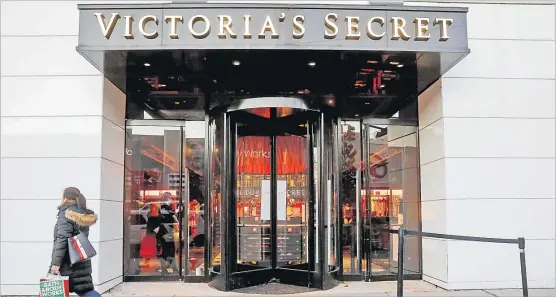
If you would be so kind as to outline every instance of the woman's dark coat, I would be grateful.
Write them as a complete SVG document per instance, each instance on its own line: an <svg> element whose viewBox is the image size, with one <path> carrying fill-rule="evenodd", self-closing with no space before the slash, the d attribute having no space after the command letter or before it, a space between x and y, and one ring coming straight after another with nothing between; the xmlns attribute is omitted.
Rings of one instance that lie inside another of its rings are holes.
<svg viewBox="0 0 556 297"><path fill-rule="evenodd" d="M175 211L173 211L170 205L164 204L160 206L160 226L159 230L157 234L157 240L163 250L159 256L165 259L174 258L176 249L175 244L173 240L168 241L164 239L164 236L170 232L174 233L173 232L173 226L174 222Z"/></svg>
<svg viewBox="0 0 556 297"><path fill-rule="evenodd" d="M91 273L92 273L91 260L77 263L70 267L70 262L68 250L68 238L76 235L82 232L88 236L89 232L89 227L95 224L97 220L97 215L91 210L78 208L76 204L70 204L60 207L58 215L58 219L54 229L54 244L52 254L52 260L51 265L56 265L60 266L60 274L69 277L70 287L70 292L74 292L78 294L83 294L94 289Z"/></svg>

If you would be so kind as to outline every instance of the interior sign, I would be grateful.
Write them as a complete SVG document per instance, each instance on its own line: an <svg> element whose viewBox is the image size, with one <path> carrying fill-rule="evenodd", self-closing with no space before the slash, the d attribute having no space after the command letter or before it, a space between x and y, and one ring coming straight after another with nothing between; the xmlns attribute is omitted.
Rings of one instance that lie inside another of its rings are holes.
<svg viewBox="0 0 556 297"><path fill-rule="evenodd" d="M269 14L264 19L263 24L255 27L252 23L253 17L249 15L243 15L242 19L234 19L229 15L217 15L215 19L199 14L186 19L181 15L166 15L159 19L156 15L149 14L137 19L130 15L121 15L115 12L108 16L98 12L95 15L102 33L106 39L110 39L114 32L116 25L120 22L124 24L121 34L127 39L141 38L154 39L159 36L158 26L162 23L167 24L169 39L181 39L183 34L188 34L197 39L203 39L212 34L216 34L219 39L235 39L239 38L248 39L256 38L261 39L279 39L281 34L290 34L293 39L302 39L306 32L306 19L304 15L297 14L289 18L284 12L274 17ZM408 20L403 17L392 16L387 18L380 16L374 16L364 19L357 16L346 16L340 19L337 13L332 12L325 15L322 21L322 36L326 39L336 39L342 30L346 40L358 40L364 38L379 40L386 38L393 40L406 40L426 41L432 38L442 41L446 41L450 38L449 28L454 22L454 18L430 17L416 17ZM279 32L279 23L291 23L291 32ZM431 36L431 27L439 27L438 36Z"/></svg>

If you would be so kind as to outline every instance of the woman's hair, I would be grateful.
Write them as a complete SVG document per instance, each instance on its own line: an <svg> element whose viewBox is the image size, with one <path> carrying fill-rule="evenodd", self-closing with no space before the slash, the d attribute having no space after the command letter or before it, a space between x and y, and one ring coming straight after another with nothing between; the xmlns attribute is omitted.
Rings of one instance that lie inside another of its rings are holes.
<svg viewBox="0 0 556 297"><path fill-rule="evenodd" d="M57 208L60 209L66 205L73 204L77 204L78 208L83 209L87 209L86 200L86 199L81 193L79 189L75 187L69 187L64 190L63 195L63 199L61 205Z"/></svg>
<svg viewBox="0 0 556 297"><path fill-rule="evenodd" d="M83 209L87 209L86 200L86 198L81 194L79 194L76 200L78 208Z"/></svg>
<svg viewBox="0 0 556 297"><path fill-rule="evenodd" d="M75 187L67 187L65 190L64 188L63 197L70 200L76 200L80 194L81 194L79 189Z"/></svg>
<svg viewBox="0 0 556 297"><path fill-rule="evenodd" d="M78 198L81 194L79 189L75 187L67 187L63 192L63 198L61 203L58 207L58 209L62 209L65 206L70 204L77 203L76 202ZM84 196L83 199L84 201Z"/></svg>

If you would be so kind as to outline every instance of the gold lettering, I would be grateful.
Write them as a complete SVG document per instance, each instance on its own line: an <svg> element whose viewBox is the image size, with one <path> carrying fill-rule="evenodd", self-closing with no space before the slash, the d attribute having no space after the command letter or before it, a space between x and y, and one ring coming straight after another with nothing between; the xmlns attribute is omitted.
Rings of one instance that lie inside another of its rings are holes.
<svg viewBox="0 0 556 297"><path fill-rule="evenodd" d="M195 15L189 20L188 27L189 32L196 38L198 39L202 39L209 35L211 28L210 21L205 16L201 15ZM200 33L195 31L194 28L195 23L199 22L200 21L201 21L205 23L205 29L201 32Z"/></svg>
<svg viewBox="0 0 556 297"><path fill-rule="evenodd" d="M428 29L429 22L429 18L417 18L414 20L415 26L415 31L416 37L415 35L415 40L420 41L425 41L429 39L430 38L429 27Z"/></svg>
<svg viewBox="0 0 556 297"><path fill-rule="evenodd" d="M303 37L305 33L305 28L303 24L305 19L304 16L300 15L296 15L293 19L293 24L294 28L293 33L293 38L298 39L304 38Z"/></svg>
<svg viewBox="0 0 556 297"><path fill-rule="evenodd" d="M387 32L380 33L382 34L377 34L373 31L372 26L373 23L377 23L381 25L381 27L383 27L385 23L385 19L382 17L373 17L368 21L367 26L367 33L368 37L374 40L380 40L386 33Z"/></svg>
<svg viewBox="0 0 556 297"><path fill-rule="evenodd" d="M104 21L105 17L104 17L103 13L94 13L95 17L96 16L102 31L102 32L106 39L110 39L110 37L114 29L116 24L120 17L119 13L112 13L111 19L110 20L108 26L106 26Z"/></svg>
<svg viewBox="0 0 556 297"><path fill-rule="evenodd" d="M251 39L252 37L252 35L250 31L250 26L251 16L249 15L244 15L244 27L245 25L244 31L244 35L243 35L245 39Z"/></svg>
<svg viewBox="0 0 556 297"><path fill-rule="evenodd" d="M124 37L127 39L134 39L134 37L132 33L132 29L133 23L134 20L132 16L124 16L125 22L126 24Z"/></svg>
<svg viewBox="0 0 556 297"><path fill-rule="evenodd" d="M338 32L338 26L334 23L337 21L338 15L335 13L330 13L325 16L325 26L326 28L324 33L324 37L327 39L333 39L337 36Z"/></svg>
<svg viewBox="0 0 556 297"><path fill-rule="evenodd" d="M447 27L453 24L453 19L437 18L436 17L434 24L440 24L440 36L439 40L442 41L446 41L449 39Z"/></svg>
<svg viewBox="0 0 556 297"><path fill-rule="evenodd" d="M170 30L169 37L172 39L179 39L179 37L177 33L177 22L179 22L183 23L183 16L167 16L166 15L165 20L167 23L170 22Z"/></svg>
<svg viewBox="0 0 556 297"><path fill-rule="evenodd" d="M346 19L347 25L347 33L345 38L349 40L357 40L360 38L360 34L358 26L359 22L359 17L346 16L345 21Z"/></svg>
<svg viewBox="0 0 556 297"><path fill-rule="evenodd" d="M410 37L407 33L404 28L406 24L406 20L400 17L393 17L391 18L392 28L392 40L397 40L401 38L402 40L406 40L406 41L410 39Z"/></svg>
<svg viewBox="0 0 556 297"><path fill-rule="evenodd" d="M271 32L271 38L276 39L274 38L279 38L279 34L277 33L275 28L270 17L270 15L267 15L266 19L262 28L258 36L261 39L265 39L266 35L266 32L269 31Z"/></svg>
<svg viewBox="0 0 556 297"><path fill-rule="evenodd" d="M158 25L158 20L156 16L152 15L147 15L143 17L142 17L139 22L139 30L140 32L145 38L150 39L154 39L158 36L158 32L155 30L152 32L146 32L148 22L153 22Z"/></svg>
<svg viewBox="0 0 556 297"><path fill-rule="evenodd" d="M219 32L218 37L222 39L226 39L227 36L225 30L229 33L231 38L237 38L237 36L232 30L232 20L230 16L226 15L220 15L218 16L219 22Z"/></svg>

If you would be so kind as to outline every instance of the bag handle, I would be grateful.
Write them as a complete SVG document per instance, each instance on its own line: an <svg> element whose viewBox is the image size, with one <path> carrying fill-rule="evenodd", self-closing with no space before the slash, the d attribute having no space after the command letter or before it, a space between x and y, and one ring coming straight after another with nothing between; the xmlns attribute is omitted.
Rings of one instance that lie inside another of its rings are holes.
<svg viewBox="0 0 556 297"><path fill-rule="evenodd" d="M46 275L46 279L57 280L64 280L66 277L63 276L58 273L59 274L53 274L49 272Z"/></svg>

